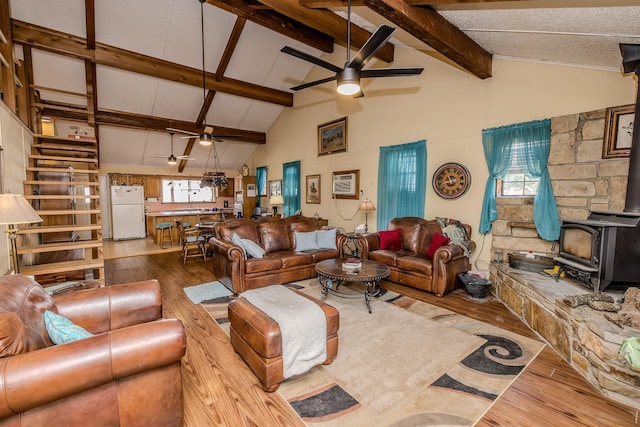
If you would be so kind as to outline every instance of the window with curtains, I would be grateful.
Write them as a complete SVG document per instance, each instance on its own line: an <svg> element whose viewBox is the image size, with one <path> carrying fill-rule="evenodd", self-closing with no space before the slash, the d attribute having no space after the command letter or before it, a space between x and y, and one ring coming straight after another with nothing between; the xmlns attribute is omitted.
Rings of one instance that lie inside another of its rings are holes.
<svg viewBox="0 0 640 427"><path fill-rule="evenodd" d="M426 185L426 139L416 142L384 147L380 147L380 153L378 171L378 189L377 230L386 230L388 222L395 217L413 216L424 217Z"/></svg>
<svg viewBox="0 0 640 427"><path fill-rule="evenodd" d="M511 165L507 174L503 179L498 181L497 190L497 196L502 197L528 197L535 196L537 193L540 179L528 176L520 166L517 156L513 155L512 157ZM523 151L521 143L517 142L514 145L514 153L518 153Z"/></svg>
<svg viewBox="0 0 640 427"><path fill-rule="evenodd" d="M283 216L285 217L294 215L301 208L300 192L300 161L294 161L294 162L283 163L283 186L282 193L283 191L284 204L282 210Z"/></svg>
<svg viewBox="0 0 640 427"><path fill-rule="evenodd" d="M267 197L267 169L266 165L261 167L257 167L256 170L257 192L258 197Z"/></svg>
<svg viewBox="0 0 640 427"><path fill-rule="evenodd" d="M550 146L550 135L551 123L549 119L535 121L482 130L484 152L490 176L487 180L481 213L479 229L480 233L485 234L490 232L494 221L498 218L496 203L498 181L505 180L515 162L525 176L530 179L539 179L538 187L534 197L533 210L533 217L537 232L542 239L551 241L559 239L560 227L560 221L548 171L548 161Z"/></svg>

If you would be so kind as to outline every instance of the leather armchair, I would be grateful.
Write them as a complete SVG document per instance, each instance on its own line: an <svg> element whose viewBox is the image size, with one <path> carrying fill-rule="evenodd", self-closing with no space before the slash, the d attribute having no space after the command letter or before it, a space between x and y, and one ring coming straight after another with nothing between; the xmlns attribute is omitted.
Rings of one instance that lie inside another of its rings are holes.
<svg viewBox="0 0 640 427"><path fill-rule="evenodd" d="M3 276L0 280L0 426L182 426L183 403L180 364L186 349L186 335L182 323L176 319L162 319L161 296L158 281L152 280L72 292L51 297L33 280L24 276ZM95 336L55 346L49 339L43 319L44 310L56 311Z"/></svg>

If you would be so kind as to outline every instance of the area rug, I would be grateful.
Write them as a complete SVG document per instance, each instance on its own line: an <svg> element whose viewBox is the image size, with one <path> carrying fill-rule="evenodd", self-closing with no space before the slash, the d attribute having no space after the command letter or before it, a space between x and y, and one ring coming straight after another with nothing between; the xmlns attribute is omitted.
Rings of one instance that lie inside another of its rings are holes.
<svg viewBox="0 0 640 427"><path fill-rule="evenodd" d="M278 391L309 426L394 426L470 426L479 420L499 397L544 347L542 343L399 294L386 292L371 302L372 314L368 313L363 299L344 299L331 295L325 300L340 311L339 347L338 356L331 365L314 367L307 373L283 382ZM202 304L228 335L229 329L225 301ZM317 298L321 298L321 288L316 278L287 285L304 291Z"/></svg>
<svg viewBox="0 0 640 427"><path fill-rule="evenodd" d="M184 288L183 289L187 296L194 304L207 303L215 303L219 300L226 301L225 297L232 295L233 293L219 281L214 281Z"/></svg>

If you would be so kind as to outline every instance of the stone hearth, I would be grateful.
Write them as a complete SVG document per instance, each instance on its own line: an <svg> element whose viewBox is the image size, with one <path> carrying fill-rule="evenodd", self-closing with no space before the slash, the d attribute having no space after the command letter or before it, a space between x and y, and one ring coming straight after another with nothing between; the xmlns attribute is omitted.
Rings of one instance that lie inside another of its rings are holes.
<svg viewBox="0 0 640 427"><path fill-rule="evenodd" d="M571 308L561 301L565 296L591 293L590 289L570 279L561 279L557 282L551 277L541 274L512 269L506 263L492 263L490 269L490 277L494 285L492 291L497 298L506 305L530 327L535 331L572 366L607 396L640 410L640 372L633 371L622 355L618 353L623 340L627 338L640 335L640 329L627 327L621 328L605 318L603 312L596 311L586 306ZM622 297L625 291L607 290L606 293L612 295L617 302Z"/></svg>

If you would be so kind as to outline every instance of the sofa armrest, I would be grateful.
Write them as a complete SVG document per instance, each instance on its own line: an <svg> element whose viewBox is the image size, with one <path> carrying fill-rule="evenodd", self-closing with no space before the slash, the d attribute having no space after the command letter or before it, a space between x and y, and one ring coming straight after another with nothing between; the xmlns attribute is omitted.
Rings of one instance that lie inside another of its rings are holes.
<svg viewBox="0 0 640 427"><path fill-rule="evenodd" d="M91 332L95 334L104 332L159 319L162 317L162 304L160 286L157 280L148 280L72 292L58 295L53 297L59 313Z"/></svg>
<svg viewBox="0 0 640 427"><path fill-rule="evenodd" d="M433 258L434 261L445 263L461 258L465 256L463 249L456 245L443 245L437 249L434 253Z"/></svg>
<svg viewBox="0 0 640 427"><path fill-rule="evenodd" d="M220 240L213 236L209 241L209 246L211 250L214 254L218 254L226 258L230 261L242 261L246 259L244 251L241 247L230 242L224 240Z"/></svg>
<svg viewBox="0 0 640 427"><path fill-rule="evenodd" d="M0 419L8 417L109 383L115 380L180 362L186 351L186 336L182 321L175 319L165 319L108 332L81 340L0 359L0 392L3 397L0 401Z"/></svg>
<svg viewBox="0 0 640 427"><path fill-rule="evenodd" d="M378 233L369 233L367 234L363 234L359 235L359 243L362 248L361 259L368 259L369 252L373 251L378 250L380 246L379 237Z"/></svg>

